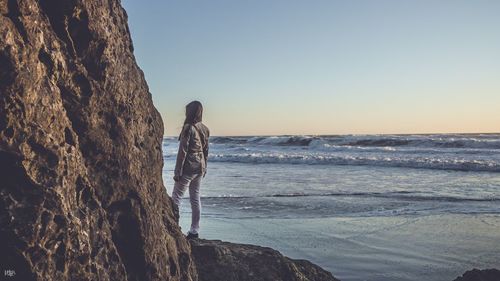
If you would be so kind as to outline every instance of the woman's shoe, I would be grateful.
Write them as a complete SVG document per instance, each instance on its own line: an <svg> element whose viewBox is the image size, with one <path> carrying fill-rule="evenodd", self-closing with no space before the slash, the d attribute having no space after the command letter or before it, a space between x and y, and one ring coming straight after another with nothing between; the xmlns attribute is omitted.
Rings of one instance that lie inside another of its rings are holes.
<svg viewBox="0 0 500 281"><path fill-rule="evenodd" d="M199 236L196 232L196 234L189 232L188 231L187 238L188 239L192 239L199 238Z"/></svg>

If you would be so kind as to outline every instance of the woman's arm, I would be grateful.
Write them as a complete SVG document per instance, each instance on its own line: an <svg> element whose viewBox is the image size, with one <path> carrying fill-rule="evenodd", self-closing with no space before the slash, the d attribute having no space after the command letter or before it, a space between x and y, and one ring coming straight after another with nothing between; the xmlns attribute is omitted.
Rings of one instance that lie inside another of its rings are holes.
<svg viewBox="0 0 500 281"><path fill-rule="evenodd" d="M183 173L183 167L186 159L189 143L191 136L191 129L192 129L190 125L185 125L181 134L178 153L177 156L176 164L174 172L174 179L177 178L177 179L181 177Z"/></svg>
<svg viewBox="0 0 500 281"><path fill-rule="evenodd" d="M209 140L210 132L207 127L206 133L207 135L206 134L205 147L204 145L203 150L205 165L205 170L203 176L205 176L207 169L208 154L209 150Z"/></svg>

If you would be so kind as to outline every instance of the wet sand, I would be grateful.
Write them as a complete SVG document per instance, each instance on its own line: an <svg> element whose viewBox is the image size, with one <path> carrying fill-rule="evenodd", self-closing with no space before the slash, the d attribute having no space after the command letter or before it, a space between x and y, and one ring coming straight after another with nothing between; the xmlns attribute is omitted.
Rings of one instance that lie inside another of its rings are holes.
<svg viewBox="0 0 500 281"><path fill-rule="evenodd" d="M202 231L200 236L207 239L219 239L233 242L253 244L271 247L292 258L307 259L330 271L337 277L344 281L364 280L379 281L429 280L434 281L452 280L467 270L474 268L500 268L500 216L484 214L474 215L449 214L445 215L378 217L358 217L354 218L344 217L308 219L280 219L260 218L232 219L211 217L209 208L202 218ZM181 226L186 233L190 222L189 203L185 201L181 214Z"/></svg>

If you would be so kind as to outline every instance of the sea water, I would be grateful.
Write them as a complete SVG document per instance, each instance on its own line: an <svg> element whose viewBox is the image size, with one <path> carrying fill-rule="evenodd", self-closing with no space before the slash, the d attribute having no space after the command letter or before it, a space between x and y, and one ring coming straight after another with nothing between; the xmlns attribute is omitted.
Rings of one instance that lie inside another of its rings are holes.
<svg viewBox="0 0 500 281"><path fill-rule="evenodd" d="M201 189L203 209L201 231L201 237L271 246L294 258L307 258L331 271L341 280L416 280L423 277L427 280L453 280L456 276L473 267L500 267L500 134L446 134L442 135L370 135L211 137L208 170ZM164 165L164 180L167 191L171 194L173 183L172 179L178 145L177 138L165 138L163 143ZM181 226L187 231L190 221L189 202L184 199L181 211Z"/></svg>

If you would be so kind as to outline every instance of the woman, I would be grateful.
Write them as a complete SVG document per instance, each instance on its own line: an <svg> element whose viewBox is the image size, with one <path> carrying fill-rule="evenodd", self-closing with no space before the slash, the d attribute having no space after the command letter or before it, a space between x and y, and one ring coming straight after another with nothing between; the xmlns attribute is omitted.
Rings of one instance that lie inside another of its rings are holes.
<svg viewBox="0 0 500 281"><path fill-rule="evenodd" d="M173 202L179 207L181 198L188 187L192 212L192 220L191 227L187 235L187 239L198 238L201 208L200 195L199 191L202 177L206 174L208 151L208 146L209 130L205 125L201 123L203 110L202 104L198 101L193 101L186 106L186 115L183 128L179 137L180 142L179 147L174 174L174 189L172 195Z"/></svg>

